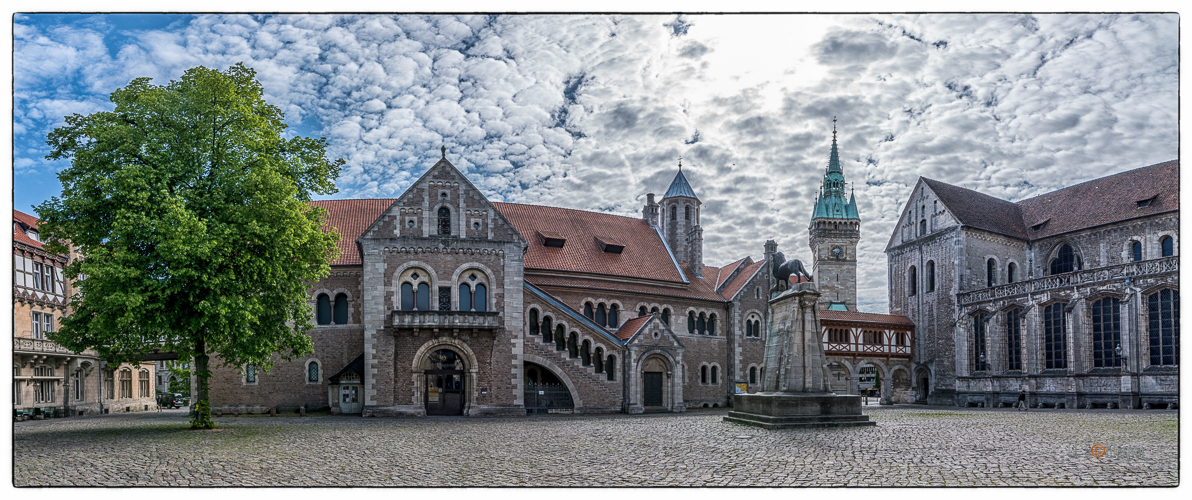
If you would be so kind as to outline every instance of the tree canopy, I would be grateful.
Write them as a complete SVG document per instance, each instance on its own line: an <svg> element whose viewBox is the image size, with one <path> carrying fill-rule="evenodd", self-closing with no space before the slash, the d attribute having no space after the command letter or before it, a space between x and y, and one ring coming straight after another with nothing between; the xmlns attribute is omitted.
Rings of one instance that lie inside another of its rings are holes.
<svg viewBox="0 0 1192 500"><path fill-rule="evenodd" d="M141 77L110 94L115 110L71 117L48 135L51 160L69 160L71 165L59 173L63 193L36 207L42 232L52 240L51 251L65 253L65 241L81 255L65 268L66 277L76 281L69 314L50 338L71 350L93 349L110 362L135 361L151 349L178 352L180 359L193 359L200 379L199 399L206 401L207 354L216 353L225 364L238 367L249 364L268 370L275 352L287 359L312 352L307 286L330 273L328 263L335 258L337 233L320 229L327 213L307 203L314 194L331 194L343 160L327 160L325 138L286 137L283 112L263 99L263 90L252 69L239 64L222 71L197 66L163 87Z"/></svg>

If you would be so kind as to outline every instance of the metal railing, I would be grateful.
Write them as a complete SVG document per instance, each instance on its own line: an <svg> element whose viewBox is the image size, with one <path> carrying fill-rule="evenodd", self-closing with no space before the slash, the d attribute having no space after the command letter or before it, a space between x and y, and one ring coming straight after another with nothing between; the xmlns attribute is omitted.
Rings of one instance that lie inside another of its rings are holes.
<svg viewBox="0 0 1192 500"><path fill-rule="evenodd" d="M496 312L454 311L393 311L392 326L396 328L458 328L481 329L494 329L499 327L499 318Z"/></svg>
<svg viewBox="0 0 1192 500"><path fill-rule="evenodd" d="M1084 285L1133 277L1178 272L1178 256L1156 259L1065 273L961 293L957 295L958 304L963 305L995 299L1021 295L1068 287Z"/></svg>

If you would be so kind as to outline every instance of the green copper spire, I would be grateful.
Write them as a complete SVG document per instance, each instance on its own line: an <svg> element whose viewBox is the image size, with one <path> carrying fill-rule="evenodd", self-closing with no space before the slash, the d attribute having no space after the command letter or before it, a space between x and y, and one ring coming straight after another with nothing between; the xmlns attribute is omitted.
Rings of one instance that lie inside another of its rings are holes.
<svg viewBox="0 0 1192 500"><path fill-rule="evenodd" d="M837 141L836 118L833 117L833 135L829 163L823 181L820 193L816 200L812 218L860 219L856 207L855 196L846 201L845 190L845 180L839 157Z"/></svg>

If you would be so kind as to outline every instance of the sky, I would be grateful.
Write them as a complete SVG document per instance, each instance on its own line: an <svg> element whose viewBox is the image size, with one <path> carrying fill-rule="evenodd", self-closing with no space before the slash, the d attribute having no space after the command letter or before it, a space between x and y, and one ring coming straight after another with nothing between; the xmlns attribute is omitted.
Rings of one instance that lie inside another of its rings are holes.
<svg viewBox="0 0 1192 500"><path fill-rule="evenodd" d="M13 17L13 207L24 212L61 192L55 174L69 165L46 160L45 136L68 115L111 110L108 94L139 76L164 84L197 65L223 69L240 61L255 69L269 101L284 111L292 134L328 137L330 156L346 160L333 198L396 197L436 161L444 144L449 158L490 200L558 206L640 217L647 193L664 194L682 157L683 172L702 202L705 264L721 266L745 256L761 259L765 240L775 239L787 257L810 263L807 228L814 199L827 165L835 116L844 178L855 193L862 222L858 270L858 304L860 311L887 312L885 245L920 175L1016 202L1069 185L1178 157L1178 14L1111 15L1031 14L927 15L561 15L487 16L343 15L19 14Z"/></svg>

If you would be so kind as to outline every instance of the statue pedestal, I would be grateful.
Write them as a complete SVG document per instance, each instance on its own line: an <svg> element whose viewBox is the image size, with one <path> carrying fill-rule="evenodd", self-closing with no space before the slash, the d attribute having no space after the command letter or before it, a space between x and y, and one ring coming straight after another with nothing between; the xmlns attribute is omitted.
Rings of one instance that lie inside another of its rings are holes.
<svg viewBox="0 0 1192 500"><path fill-rule="evenodd" d="M877 424L861 413L861 397L856 395L848 395L797 393L759 393L734 395L733 408L724 419L725 421L774 429L810 427L871 426Z"/></svg>
<svg viewBox="0 0 1192 500"><path fill-rule="evenodd" d="M770 316L763 372L763 392L756 394L739 394L733 396L733 408L724 421L773 429L807 427L872 426L877 424L861 413L861 397L856 395L837 395L827 390L823 351L817 307L819 294L813 283L800 283L770 298Z"/></svg>

